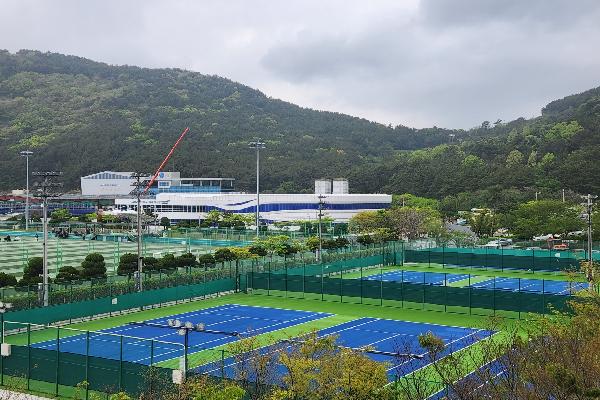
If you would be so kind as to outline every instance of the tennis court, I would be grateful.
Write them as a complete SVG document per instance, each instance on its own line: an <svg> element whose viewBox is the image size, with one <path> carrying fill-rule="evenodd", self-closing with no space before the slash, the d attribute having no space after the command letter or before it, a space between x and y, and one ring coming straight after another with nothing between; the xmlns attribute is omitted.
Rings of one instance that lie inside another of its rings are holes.
<svg viewBox="0 0 600 400"><path fill-rule="evenodd" d="M471 279L476 281L469 286L477 289L500 290L544 293L566 295L571 294L589 287L589 283L579 282L518 278L512 278L498 277L481 280L480 277L467 274L458 274L399 270L372 275L362 278L369 280L400 282L420 284L426 284L439 286L448 285L459 282L464 284L455 285L468 287Z"/></svg>
<svg viewBox="0 0 600 400"><path fill-rule="evenodd" d="M446 283L451 283L468 279L470 275L466 274L449 274L428 272L408 271L401 270L399 271L392 271L380 274L376 274L365 277L363 279L371 280L399 282L416 283L422 283L442 286Z"/></svg>
<svg viewBox="0 0 600 400"><path fill-rule="evenodd" d="M391 381L398 376L403 376L428 365L430 361L427 356L427 351L419 345L419 335L430 332L442 339L446 346L443 356L471 345L495 333L487 330L383 319L367 317L354 320L318 331L318 336L336 335L338 345L354 349L370 348L366 354L375 361L388 363L388 375ZM220 376L223 374L230 378L235 378L238 358L230 357L225 360L223 365L219 362L209 363L194 370L199 373L207 373ZM285 348L278 345L268 346L262 349L262 354L268 354L280 351L291 351L296 344L291 344ZM278 370L280 378L285 372L285 367L279 365Z"/></svg>
<svg viewBox="0 0 600 400"><path fill-rule="evenodd" d="M495 278L472 284L471 286L475 288L496 290L505 290L517 292L519 291L545 293L558 294L564 295L573 293L590 287L588 283L578 282L546 280L507 278Z"/></svg>
<svg viewBox="0 0 600 400"><path fill-rule="evenodd" d="M290 310L275 308L230 304L149 320L142 323L132 323L96 332L88 332L32 344L33 347L64 352L132 362L149 365L183 356L184 352L184 336L179 334L178 329L168 326L168 320L178 320L183 323L204 324L205 332L190 332L188 336L188 354L223 345L237 340L241 337L247 337L265 333L330 316L326 313Z"/></svg>

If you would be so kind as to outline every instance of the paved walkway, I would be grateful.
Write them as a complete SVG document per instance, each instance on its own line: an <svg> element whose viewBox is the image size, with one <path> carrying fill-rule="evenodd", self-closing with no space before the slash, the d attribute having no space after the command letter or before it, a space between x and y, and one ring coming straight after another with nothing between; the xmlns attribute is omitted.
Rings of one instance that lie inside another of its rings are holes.
<svg viewBox="0 0 600 400"><path fill-rule="evenodd" d="M40 397L28 394L4 390L0 390L0 400L48 400L48 398Z"/></svg>

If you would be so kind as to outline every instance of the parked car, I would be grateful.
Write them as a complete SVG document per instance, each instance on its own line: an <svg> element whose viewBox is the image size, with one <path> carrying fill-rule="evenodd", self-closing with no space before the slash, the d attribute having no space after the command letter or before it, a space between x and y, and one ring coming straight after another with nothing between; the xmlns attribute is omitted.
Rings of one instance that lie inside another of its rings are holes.
<svg viewBox="0 0 600 400"><path fill-rule="evenodd" d="M560 235L552 234L545 234L547 235L542 235L533 237L533 240L536 241L545 241L557 238L560 238Z"/></svg>

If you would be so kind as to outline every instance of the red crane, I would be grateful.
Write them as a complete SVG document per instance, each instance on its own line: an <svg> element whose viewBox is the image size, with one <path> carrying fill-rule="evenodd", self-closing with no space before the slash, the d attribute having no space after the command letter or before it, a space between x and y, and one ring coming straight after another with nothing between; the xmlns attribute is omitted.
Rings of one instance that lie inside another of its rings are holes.
<svg viewBox="0 0 600 400"><path fill-rule="evenodd" d="M190 127L186 127L177 140L165 158L160 165L151 179L146 186L144 191L143 194L145 194L149 189L155 181L159 174L170 158L181 141L188 132Z"/></svg>

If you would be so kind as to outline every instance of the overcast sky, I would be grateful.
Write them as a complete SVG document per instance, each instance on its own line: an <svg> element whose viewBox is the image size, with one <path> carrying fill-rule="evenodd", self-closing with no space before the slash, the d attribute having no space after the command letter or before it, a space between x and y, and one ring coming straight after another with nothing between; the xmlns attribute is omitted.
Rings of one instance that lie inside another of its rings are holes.
<svg viewBox="0 0 600 400"><path fill-rule="evenodd" d="M489 120L536 116L547 102L600 85L600 0L313 0L240 0L222 1L132 0L0 0L0 47L13 51L23 48L77 55L113 64L126 64L150 67L176 67L223 76L261 90L268 95L312 108L342 112L380 122L419 127L438 126L454 128L468 128Z"/></svg>

